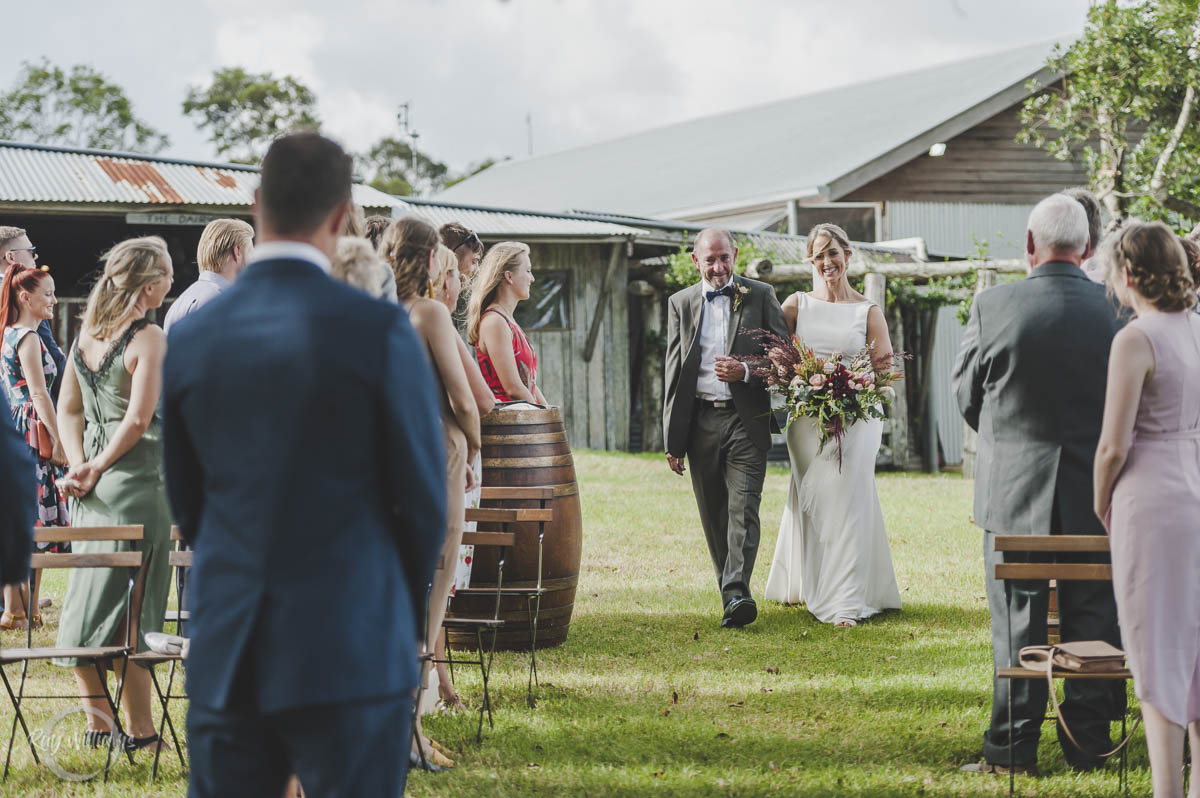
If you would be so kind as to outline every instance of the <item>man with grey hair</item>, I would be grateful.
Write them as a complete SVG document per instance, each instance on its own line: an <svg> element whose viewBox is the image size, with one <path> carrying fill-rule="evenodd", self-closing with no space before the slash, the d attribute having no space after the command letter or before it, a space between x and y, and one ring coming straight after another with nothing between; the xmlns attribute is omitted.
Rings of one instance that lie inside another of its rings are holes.
<svg viewBox="0 0 1200 798"><path fill-rule="evenodd" d="M979 432L973 520L983 531L984 556L995 668L1015 666L1020 647L1047 642L1048 584L1044 582L1002 582L994 578L996 563L1028 561L1028 555L994 552L995 534L1106 534L1093 512L1093 463L1102 422L1109 348L1120 323L1103 287L1086 278L1079 265L1089 245L1088 221L1082 205L1063 193L1039 201L1029 217L1026 246L1030 274L1025 280L994 287L976 296L952 378L965 422ZM1047 695L1045 680L994 680L991 723L984 735L984 762L967 765L964 770L989 773L1034 772ZM1066 761L1081 771L1097 767L1104 762L1098 755L1109 750L1109 721L1124 715L1125 686L1119 682L1068 680L1062 715L1083 748L1077 747L1058 729ZM1062 641L1103 639L1119 647L1120 637L1111 582L1060 582L1057 588ZM1006 704L1012 691L1012 728ZM1010 762L1009 736L1014 746Z"/></svg>
<svg viewBox="0 0 1200 798"><path fill-rule="evenodd" d="M678 475L685 473L684 457L691 468L693 489L723 602L722 628L740 628L756 620L758 610L749 590L760 534L758 513L770 439L770 401L764 385L734 356L759 355L763 344L749 330L766 330L788 339L791 335L772 286L734 274L738 249L730 231L710 227L697 235L691 256L699 271L699 282L672 295L668 304L668 339L665 370L664 435L668 465Z"/></svg>

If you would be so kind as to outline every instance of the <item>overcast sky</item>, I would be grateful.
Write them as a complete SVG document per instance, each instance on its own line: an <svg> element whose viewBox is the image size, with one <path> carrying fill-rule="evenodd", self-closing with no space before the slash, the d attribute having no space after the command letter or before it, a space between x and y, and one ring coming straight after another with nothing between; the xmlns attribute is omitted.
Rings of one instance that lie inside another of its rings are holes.
<svg viewBox="0 0 1200 798"><path fill-rule="evenodd" d="M214 149L179 110L187 86L206 83L213 70L228 65L295 75L316 90L325 130L356 152L397 131L396 106L408 100L422 149L456 169L487 157L523 157L528 153L526 115L531 115L534 154L568 148L686 119L1040 41L1082 29L1088 0L617 0L193 0L27 1L6 2L7 30L0 51L0 85L11 85L23 61L45 56L62 67L87 62L126 89L139 116L172 138L168 154L187 158L214 159Z"/></svg>

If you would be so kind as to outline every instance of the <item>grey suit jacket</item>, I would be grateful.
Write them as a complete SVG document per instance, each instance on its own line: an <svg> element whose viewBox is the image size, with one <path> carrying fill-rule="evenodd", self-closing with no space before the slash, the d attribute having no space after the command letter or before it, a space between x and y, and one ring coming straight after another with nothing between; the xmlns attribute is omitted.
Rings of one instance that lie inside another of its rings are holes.
<svg viewBox="0 0 1200 798"><path fill-rule="evenodd" d="M1054 262L1042 265L1022 282L996 286L976 296L953 376L959 407L967 423L979 433L975 488L974 518L977 525L992 532L1040 534L1056 532L1103 534L1103 526L1093 513L1093 463L1102 421L1110 344L1121 323L1102 286L1089 280L1081 269L1068 263Z"/></svg>
<svg viewBox="0 0 1200 798"><path fill-rule="evenodd" d="M704 300L701 283L697 283L672 295L668 303L668 336L665 366L664 437L667 453L677 457L686 455L696 397L696 389L701 353L699 338L702 316L709 304ZM736 275L732 278L734 285L750 288L736 310L731 311L727 337L727 355L756 355L762 353L763 345L746 331L766 329L784 338L790 338L786 322L773 288L765 283ZM729 383L734 404L742 423L754 444L765 452L770 446L771 423L769 395L761 381L751 377L748 383Z"/></svg>

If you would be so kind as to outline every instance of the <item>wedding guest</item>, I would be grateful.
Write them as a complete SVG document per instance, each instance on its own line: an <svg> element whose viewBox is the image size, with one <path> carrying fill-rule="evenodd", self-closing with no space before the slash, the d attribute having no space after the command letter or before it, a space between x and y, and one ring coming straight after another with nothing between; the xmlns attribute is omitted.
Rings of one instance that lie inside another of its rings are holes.
<svg viewBox="0 0 1200 798"><path fill-rule="evenodd" d="M198 279L180 294L167 312L163 327L168 335L175 323L217 297L233 283L242 272L252 256L254 231L248 223L235 219L219 219L208 223L202 233L197 249Z"/></svg>
<svg viewBox="0 0 1200 798"><path fill-rule="evenodd" d="M436 288L435 297L452 315L458 306L462 286L466 278L462 270L465 262L470 267L469 260L459 258L444 244L438 246L433 283ZM481 419L495 407L495 398L483 377L472 353L460 336L456 336L460 359L469 381L472 395ZM438 636L435 658L437 669L439 698L444 706L456 709L465 708L455 691L445 661L445 629ZM450 592L451 598L459 589L469 588L474 551L474 545L460 545ZM464 501L464 508L477 508L480 503L482 472L481 455L476 451L474 458L467 462L468 486ZM463 525L464 531L476 531L476 521L466 521ZM444 237L445 225L439 235Z"/></svg>
<svg viewBox="0 0 1200 798"><path fill-rule="evenodd" d="M64 475L62 465L66 463L51 393L59 375L56 364L36 331L42 322L53 318L56 302L54 281L48 272L17 265L9 268L0 284L0 324L4 333L0 350L0 371L12 411L11 420L36 459L36 527L68 526L69 516L65 499L57 485ZM27 622L38 628L42 626L38 601L40 573L35 572L31 593L28 585L5 585L4 590L4 611L0 618L0 629L24 628ZM52 544L38 544L38 550L49 550Z"/></svg>
<svg viewBox="0 0 1200 798"><path fill-rule="evenodd" d="M1103 266L1095 256L1100 246L1102 238L1101 219L1101 208L1098 198L1089 189L1082 187L1073 187L1066 189L1062 192L1076 201L1083 207L1087 218L1088 226L1088 245L1081 264L1081 268L1088 277L1095 282L1104 283L1104 271Z"/></svg>
<svg viewBox="0 0 1200 798"><path fill-rule="evenodd" d="M27 268L37 268L37 247L33 246L24 229L8 226L0 226L0 280L12 266L21 265ZM49 320L43 320L38 326L38 334L54 363L58 374L64 374L66 357L54 338ZM51 391L51 399L57 404L59 388L62 380L56 382Z"/></svg>
<svg viewBox="0 0 1200 798"><path fill-rule="evenodd" d="M445 614L457 563L464 521L464 492L474 485L466 467L480 450L480 428L479 413L459 351L459 337L447 308L429 295L436 286L433 276L437 262L438 235L431 225L416 216L405 216L392 223L382 239L381 252L395 273L398 296L433 363L437 392L441 405L446 458L447 524L429 599L426 650L434 652ZM437 765L453 764L434 749L432 758Z"/></svg>
<svg viewBox="0 0 1200 798"><path fill-rule="evenodd" d="M1190 236L1179 239L1183 247L1187 261L1189 272L1196 290L1197 296L1200 297L1200 235L1195 238ZM1195 312L1200 313L1200 302L1195 307Z"/></svg>
<svg viewBox="0 0 1200 798"><path fill-rule="evenodd" d="M346 216L343 227L342 236L360 237L364 237L365 229L365 215L362 207L356 203L352 203L350 213Z"/></svg>
<svg viewBox="0 0 1200 798"><path fill-rule="evenodd" d="M496 399L502 402L522 401L545 405L547 401L537 386L537 354L512 316L519 302L528 298L534 278L528 245L516 242L501 242L492 246L483 259L472 281L467 308L467 335L469 343L475 346L478 365Z"/></svg>
<svg viewBox="0 0 1200 798"><path fill-rule="evenodd" d="M1105 521L1111 541L1113 577L1123 641L1145 725L1155 797L1183 798L1183 746L1190 730L1193 775L1191 796L1200 795L1193 765L1200 756L1200 535L1196 535L1200 506L1200 319L1191 311L1196 303L1195 285L1177 237L1162 222L1129 224L1120 231L1107 270L1107 286L1136 317L1114 337L1109 364L1103 426L1094 465L1095 514Z"/></svg>
<svg viewBox="0 0 1200 798"><path fill-rule="evenodd" d="M451 249L458 261L460 271L464 280L469 280L473 275L484 253L484 246L482 242L474 231L457 222L452 222L443 225L439 230L439 236L442 244Z"/></svg>
<svg viewBox="0 0 1200 798"><path fill-rule="evenodd" d="M377 253L383 234L391 223L392 219L381 215L373 215L365 219L363 229L362 237L369 241ZM382 298L393 303L398 303L394 274L390 268L384 268L383 273L383 279L380 290Z"/></svg>
<svg viewBox="0 0 1200 798"><path fill-rule="evenodd" d="M174 272L166 243L159 236L123 240L105 255L103 272L88 295L80 334L67 365L59 407L63 446L71 466L62 488L74 498L70 514L76 526L112 526L133 523L144 527L144 540L134 545L149 561L135 637L137 651L147 651L143 634L162 630L169 589L170 517L162 475L160 422L156 416L166 344L165 331L147 320L147 312L160 306L171 286ZM127 574L118 569L90 568L71 571L56 643L63 648L123 644ZM145 666L125 667L121 695L126 717L127 749L146 748L159 744L151 713L151 679ZM75 680L88 712L89 739L96 746L110 733L100 725L107 711L100 678L91 663L65 657L54 664L74 667ZM127 549L128 544L112 541L76 542L73 553L111 553Z"/></svg>
<svg viewBox="0 0 1200 798"><path fill-rule="evenodd" d="M994 552L994 534L1104 534L1092 510L1092 466L1101 427L1109 347L1120 323L1103 287L1087 279L1079 266L1089 244L1088 218L1079 202L1062 193L1039 201L1029 217L1025 246L1031 274L1024 280L987 289L975 298L953 375L959 407L967 423L979 432L974 519L983 532L986 591L990 609L994 664L997 669L1015 665L1020 647L1047 642L1048 583L1044 582L1004 582L994 577L997 562L1023 561L1022 556ZM1017 772L1034 772L1047 695L1046 681L997 679L993 681L991 721L983 740L984 762L964 766L964 770L986 773L1008 772L1010 733L1013 739L1013 766ZM1087 770L1103 764L1097 754L1110 750L1109 722L1124 715L1125 692L1123 683L1094 680L1068 680L1061 714L1084 750L1077 748L1058 727L1058 736L1067 762L1076 769ZM1112 584L1098 581L1068 581L1057 584L1062 641L1101 640L1120 646ZM1012 729L1008 723L1008 690L1012 690Z"/></svg>
<svg viewBox="0 0 1200 798"><path fill-rule="evenodd" d="M34 464L27 447L14 428L0 422L0 584L7 586L21 583L27 579L32 543L31 530L35 520L34 503L36 496L34 485ZM0 392L0 416L9 416L10 410L5 392Z"/></svg>
<svg viewBox="0 0 1200 798"><path fill-rule="evenodd" d="M331 264L331 274L334 278L354 287L377 299L383 297L383 274L390 271L367 239L349 236L342 236L338 238Z"/></svg>
<svg viewBox="0 0 1200 798"><path fill-rule="evenodd" d="M313 796L396 796L404 793L424 600L445 525L444 461L432 375L405 313L330 278L330 260L351 204L351 159L339 145L315 133L302 132L275 139L263 160L255 210L258 239L253 261L231 290L174 328L164 371L164 449L168 487L176 521L197 552L190 582L194 604L188 669L190 797L280 796L292 772Z"/></svg>

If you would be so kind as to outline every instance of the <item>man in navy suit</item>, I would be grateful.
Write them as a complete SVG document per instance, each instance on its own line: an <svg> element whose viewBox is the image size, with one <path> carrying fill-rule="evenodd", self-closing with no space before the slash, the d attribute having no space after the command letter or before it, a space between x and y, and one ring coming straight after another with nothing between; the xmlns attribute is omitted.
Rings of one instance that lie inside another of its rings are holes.
<svg viewBox="0 0 1200 798"><path fill-rule="evenodd" d="M29 449L10 422L11 412L5 393L0 390L0 584L7 585L21 582L27 577L32 544L32 535L37 497L34 466Z"/></svg>
<svg viewBox="0 0 1200 798"><path fill-rule="evenodd" d="M330 279L329 260L350 205L351 161L338 145L314 133L299 133L274 141L264 159L255 210L259 246L249 267L229 290L173 327L164 372L164 432L168 490L177 522L196 553L189 583L192 616L188 677L192 798L280 795L291 771L314 796L401 796L407 771L425 596L445 528L445 476L440 419L431 369L403 310Z"/></svg>

